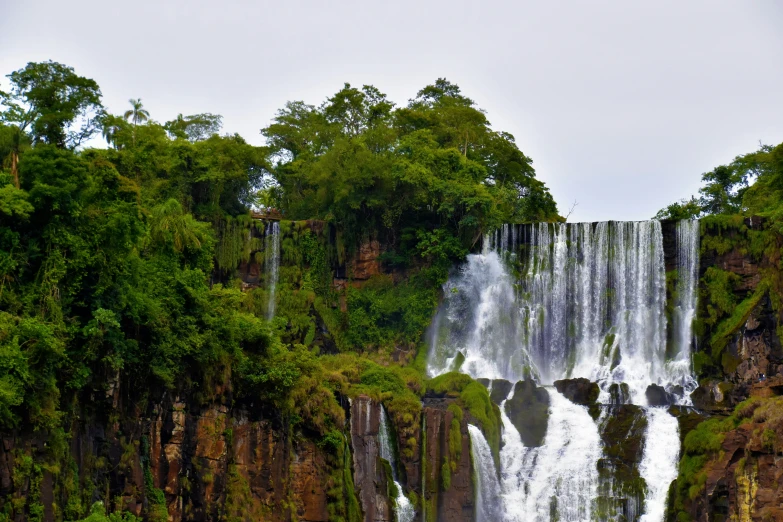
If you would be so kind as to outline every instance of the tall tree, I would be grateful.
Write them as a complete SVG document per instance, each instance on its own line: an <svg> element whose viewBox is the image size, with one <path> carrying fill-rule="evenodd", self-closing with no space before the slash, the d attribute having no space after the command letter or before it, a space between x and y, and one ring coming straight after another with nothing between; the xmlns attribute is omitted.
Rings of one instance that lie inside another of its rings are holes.
<svg viewBox="0 0 783 522"><path fill-rule="evenodd" d="M206 113L184 116L180 113L175 120L167 122L164 127L172 137L187 139L193 142L204 140L219 132L222 126L222 116L216 114Z"/></svg>
<svg viewBox="0 0 783 522"><path fill-rule="evenodd" d="M17 167L20 149L26 139L22 136L29 132L34 143L46 143L61 147L75 148L88 139L99 129L99 117L103 112L100 89L95 81L76 74L72 68L56 62L49 61L40 63L29 62L26 67L8 75L11 85L10 92L0 92L0 102L5 108L0 115L0 119L14 127L17 135L14 141L17 145L11 152L11 167L15 182L19 186Z"/></svg>
<svg viewBox="0 0 783 522"><path fill-rule="evenodd" d="M128 124L124 118L106 113L101 119L102 135L109 145L112 145L119 150L122 146L117 141L117 134L127 128Z"/></svg>
<svg viewBox="0 0 783 522"><path fill-rule="evenodd" d="M141 98L136 99L129 99L132 108L128 110L124 113L124 117L127 121L129 118L133 125L133 131L132 142L135 147L136 129L137 125L145 122L149 120L149 113L143 106Z"/></svg>
<svg viewBox="0 0 783 522"><path fill-rule="evenodd" d="M141 123L148 121L149 117L149 112L144 108L142 103L141 98L137 99L130 99L129 102L132 108L128 110L124 114L125 120L130 119L134 126L136 126Z"/></svg>

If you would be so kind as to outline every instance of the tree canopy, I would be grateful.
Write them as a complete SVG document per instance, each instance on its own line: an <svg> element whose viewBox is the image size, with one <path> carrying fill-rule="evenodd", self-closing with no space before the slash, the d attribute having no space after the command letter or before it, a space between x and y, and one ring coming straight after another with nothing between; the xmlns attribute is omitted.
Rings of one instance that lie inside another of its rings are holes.
<svg viewBox="0 0 783 522"><path fill-rule="evenodd" d="M683 219L711 215L724 215L739 214L769 216L777 219L783 216L783 143L776 146L762 145L757 151L736 157L730 164L719 166L701 176L703 186L699 191L700 196L674 203L658 212L655 218Z"/></svg>
<svg viewBox="0 0 783 522"><path fill-rule="evenodd" d="M504 222L524 222L559 219L555 203L548 190L535 176L532 161L519 150L512 135L493 130L484 112L455 85L439 78L433 85L426 86L404 107L397 108L377 87L365 85L360 90L348 84L318 107L301 101L289 102L262 131L268 142L271 161L268 176L277 183L269 188L267 201L279 207L292 219L317 218L336 223L353 240L374 235L393 245L406 258L410 253L417 230L428 232L442 228L469 248L486 231Z"/></svg>

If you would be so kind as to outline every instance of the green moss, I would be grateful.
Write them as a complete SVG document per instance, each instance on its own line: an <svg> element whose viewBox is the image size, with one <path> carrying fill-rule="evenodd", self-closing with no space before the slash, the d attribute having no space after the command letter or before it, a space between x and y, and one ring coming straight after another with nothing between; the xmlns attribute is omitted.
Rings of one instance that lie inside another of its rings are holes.
<svg viewBox="0 0 783 522"><path fill-rule="evenodd" d="M753 398L740 403L730 416L711 418L700 423L685 436L683 443L683 455L680 462L674 497L673 511L677 513L677 517L689 516L685 506L691 501L698 497L702 492L707 479L707 463L720 456L726 433L736 428L750 418L758 415L761 402L757 399ZM774 400L764 402L777 412L779 408L783 421L783 407L778 408Z"/></svg>
<svg viewBox="0 0 783 522"><path fill-rule="evenodd" d="M226 486L226 495L224 504L225 518L226 522L243 522L249 518L254 519L260 518L260 513L256 513L255 506L253 502L253 498L248 481L239 471L236 464L233 463L228 466Z"/></svg>
<svg viewBox="0 0 783 522"><path fill-rule="evenodd" d="M426 382L427 392L458 398L461 406L476 420L483 432L497 461L499 461L500 435L501 422L499 409L491 400L485 387L467 375L455 372L448 372Z"/></svg>
<svg viewBox="0 0 783 522"><path fill-rule="evenodd" d="M458 468L459 461L461 460L462 450L462 440L461 425L464 415L461 407L456 404L450 404L447 411L451 411L454 415L450 423L449 436L449 456L451 467L451 471L456 472Z"/></svg>
<svg viewBox="0 0 783 522"><path fill-rule="evenodd" d="M753 294L733 309L731 316L721 322L717 327L710 341L713 358L717 360L721 355L731 336L737 332L746 322L749 316L759 303L769 288L769 281L763 280L759 284Z"/></svg>
<svg viewBox="0 0 783 522"><path fill-rule="evenodd" d="M146 518L152 522L164 521L168 519L168 513L165 501L165 497L162 490L154 486L149 460L150 458L148 438L142 435L140 449L140 457L144 479L144 492L148 501L147 516Z"/></svg>
<svg viewBox="0 0 783 522"><path fill-rule="evenodd" d="M713 267L709 267L706 272L702 280L702 290L703 296L708 304L706 308L707 312L706 324L710 325L714 325L723 317L731 313L736 305L736 298L734 293L734 289L740 279L736 274Z"/></svg>
<svg viewBox="0 0 783 522"><path fill-rule="evenodd" d="M451 465L449 461L444 458L440 471L441 481L441 486L443 491L447 491L451 485Z"/></svg>
<svg viewBox="0 0 783 522"><path fill-rule="evenodd" d="M439 289L424 277L415 274L406 281L395 283L390 276L380 275L373 276L359 288L349 287L346 292L347 302L347 327L344 334L347 346L355 350L372 348L377 349L387 347L399 346L411 349L417 346L424 332L429 325L437 307Z"/></svg>
<svg viewBox="0 0 783 522"><path fill-rule="evenodd" d="M387 491L387 497L393 501L399 497L399 495L403 494L397 487L394 481L394 477L391 465L388 461L382 458L379 458L386 479Z"/></svg>
<svg viewBox="0 0 783 522"><path fill-rule="evenodd" d="M461 368L465 361L465 355L460 351L458 351L452 364L450 370L451 371L460 372Z"/></svg>

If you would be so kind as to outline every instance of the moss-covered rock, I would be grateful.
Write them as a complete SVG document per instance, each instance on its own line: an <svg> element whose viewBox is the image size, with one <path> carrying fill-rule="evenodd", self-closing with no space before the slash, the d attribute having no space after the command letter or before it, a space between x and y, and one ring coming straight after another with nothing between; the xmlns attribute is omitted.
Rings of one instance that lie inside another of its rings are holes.
<svg viewBox="0 0 783 522"><path fill-rule="evenodd" d="M548 423L550 399L547 391L543 387L538 387L532 379L528 379L515 383L513 398L506 401L505 406L506 414L517 429L524 444L529 447L541 446L545 437Z"/></svg>
<svg viewBox="0 0 783 522"><path fill-rule="evenodd" d="M594 419L598 417L599 411L597 407L597 402L600 392L599 386L595 383L585 378L575 378L555 381L554 386L560 393L572 402L579 405L587 406Z"/></svg>
<svg viewBox="0 0 783 522"><path fill-rule="evenodd" d="M598 513L602 519L635 520L640 515L646 490L646 485L639 472L643 449L643 440L647 425L645 413L641 407L633 405L622 405L611 408L599 426L599 432L604 445L604 458L600 459L598 464L600 481L598 503Z"/></svg>
<svg viewBox="0 0 783 522"><path fill-rule="evenodd" d="M514 384L504 379L496 379L491 381L489 388L490 392L490 399L499 406L502 401L506 400Z"/></svg>

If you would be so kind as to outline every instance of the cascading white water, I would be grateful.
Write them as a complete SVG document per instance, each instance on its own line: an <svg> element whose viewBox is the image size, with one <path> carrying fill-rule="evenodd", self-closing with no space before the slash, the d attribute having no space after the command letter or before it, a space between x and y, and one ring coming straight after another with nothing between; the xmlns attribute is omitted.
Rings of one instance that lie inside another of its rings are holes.
<svg viewBox="0 0 783 522"><path fill-rule="evenodd" d="M660 522L664 520L669 485L676 479L680 444L678 423L676 418L671 415L662 407L647 409L647 419L648 423L643 455L639 470L642 477L645 481L648 489L644 505L644 513L639 522Z"/></svg>
<svg viewBox="0 0 783 522"><path fill-rule="evenodd" d="M471 441L471 445L476 487L476 522L495 522L502 519L501 491L494 460L489 446L481 430L473 425L469 424L468 428Z"/></svg>
<svg viewBox="0 0 783 522"><path fill-rule="evenodd" d="M274 316L276 303L276 288L278 279L280 256L280 247L279 222L270 222L266 224L265 235L265 260L264 264L265 268L265 279L269 296L267 308L267 319L271 320Z"/></svg>
<svg viewBox="0 0 783 522"><path fill-rule="evenodd" d="M609 403L609 385L625 383L629 391L628 402L645 406L647 385L657 384L678 395L679 404L689 404L688 394L697 386L691 372L692 325L697 303L699 221L684 221L677 223L676 258L678 276L671 325L666 320L666 281L662 227L658 221L567 224L540 224L519 228L505 225L485 238L483 254L469 255L466 264L444 284L445 301L433 324L428 370L433 376L453 369L460 353L465 358L460 370L475 377L502 378L514 382L530 374L545 385L562 378L585 377L600 384L602 404ZM585 411L550 389L550 419L543 447L526 448L501 407L504 446L501 451L501 470L505 517L510 520L588 520L597 488L596 463L602 452L597 426ZM679 447L676 420L663 409L645 408L649 424L645 434L642 472L649 491L644 504L644 522L662 522L668 486L675 477ZM580 454L565 458L570 448L582 443L588 444ZM551 505L551 491L557 491L557 507ZM520 276L512 277L508 263ZM581 483L574 477L590 477Z"/></svg>
<svg viewBox="0 0 783 522"><path fill-rule="evenodd" d="M661 227L658 221L647 222L582 224L541 224L532 227L526 272L521 281L523 299L521 304L528 334L524 349L536 363L543 383L567 377L585 377L608 386L614 382L627 382L633 398L641 397L648 384L656 381L664 366L666 321L664 312L666 291Z"/></svg>
<svg viewBox="0 0 783 522"><path fill-rule="evenodd" d="M533 225L523 230L530 234L518 245L517 227L505 227L485 240L485 253L468 256L466 264L444 285L445 303L432 327L429 372L436 375L449 370L459 351L466 358L461 370L475 377L517 379L532 371L544 385L563 378L585 377L600 384L604 393L612 383L627 383L633 403L644 404L644 393L649 383L686 385L690 374L690 332L696 306L695 296L698 273L698 221L684 221L678 225L678 262L682 273L672 328L676 328L674 356L667 360L666 279L661 225L659 221ZM515 257L520 246L527 249L518 283L512 278L504 260Z"/></svg>
<svg viewBox="0 0 783 522"><path fill-rule="evenodd" d="M492 251L479 255L468 255L465 267L444 285L445 305L435 318L431 335L433 349L429 352L429 372L435 375L449 371L458 352L466 357L461 370L471 375L489 378L521 378L530 361L525 351L509 349L523 344L522 320L514 289L514 283L497 252Z"/></svg>
<svg viewBox="0 0 783 522"><path fill-rule="evenodd" d="M574 404L554 389L549 388L550 405L550 418L543 446L535 448L525 448L518 433L501 407L504 446L501 451L501 470L505 515L504 520L511 522L543 521L557 520L561 522L587 522L591 520L599 480L597 464L602 455L602 447L597 427L585 407Z"/></svg>
<svg viewBox="0 0 783 522"><path fill-rule="evenodd" d="M699 222L695 220L682 220L677 223L677 254L678 276L676 292L676 297L672 314L673 344L671 351L672 357L667 363L667 381L683 387L685 401L697 385L691 371L691 347L693 340L692 325L696 315L697 301L697 288L699 273Z"/></svg>
<svg viewBox="0 0 783 522"><path fill-rule="evenodd" d="M415 515L415 509L405 494L401 484L399 483L397 473L397 463L394 457L394 449L392 445L385 408L381 407L380 422L378 439L379 439L380 456L388 462L391 466L394 483L398 491L398 495L395 501L395 510L397 518L397 522L413 522Z"/></svg>

